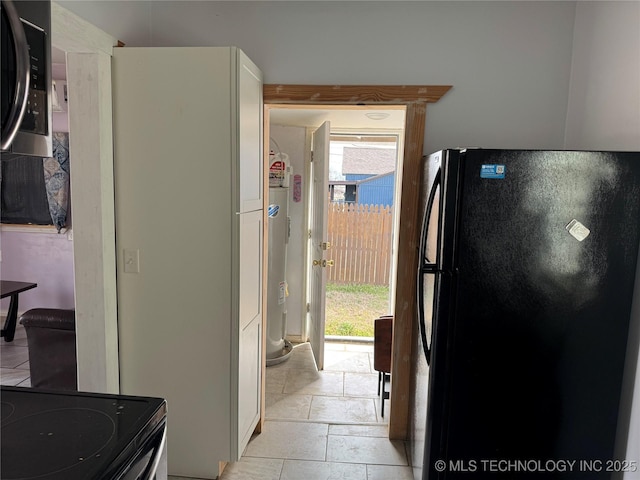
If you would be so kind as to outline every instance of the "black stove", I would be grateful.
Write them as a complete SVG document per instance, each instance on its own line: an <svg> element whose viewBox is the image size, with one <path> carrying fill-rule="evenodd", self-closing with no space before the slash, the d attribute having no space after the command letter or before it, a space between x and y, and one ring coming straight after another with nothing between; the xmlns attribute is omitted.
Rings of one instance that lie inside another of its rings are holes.
<svg viewBox="0 0 640 480"><path fill-rule="evenodd" d="M158 398L76 392L60 392L40 389L2 386L0 390L0 479L5 480L89 480L142 479L153 478L164 443L166 424L166 401Z"/></svg>

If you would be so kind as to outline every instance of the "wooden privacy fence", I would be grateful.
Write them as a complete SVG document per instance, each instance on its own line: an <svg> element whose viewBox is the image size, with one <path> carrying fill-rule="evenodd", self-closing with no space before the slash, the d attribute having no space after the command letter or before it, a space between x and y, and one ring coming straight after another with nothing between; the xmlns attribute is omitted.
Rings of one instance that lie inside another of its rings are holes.
<svg viewBox="0 0 640 480"><path fill-rule="evenodd" d="M329 203L328 220L328 241L332 245L325 258L334 260L334 267L327 267L327 281L342 284L362 284L385 285L389 284L391 261L392 217L392 210L390 206L364 205L349 203Z"/></svg>

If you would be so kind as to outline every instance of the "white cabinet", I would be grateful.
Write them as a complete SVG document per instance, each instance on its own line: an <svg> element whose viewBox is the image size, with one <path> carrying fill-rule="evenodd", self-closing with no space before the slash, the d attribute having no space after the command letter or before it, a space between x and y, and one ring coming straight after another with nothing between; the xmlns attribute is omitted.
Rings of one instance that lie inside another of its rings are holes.
<svg viewBox="0 0 640 480"><path fill-rule="evenodd" d="M261 385L262 345L262 268L255 267L263 263L263 211L259 210L240 215L239 262L239 325L238 380L238 452L242 452L246 446L260 417L261 395L260 389L255 387Z"/></svg>
<svg viewBox="0 0 640 480"><path fill-rule="evenodd" d="M263 110L261 73L243 52L239 51L238 62L238 90L242 100L238 106L238 126L237 131L239 135L239 160L238 164L240 181L239 183L240 211L244 212L262 209L263 187L263 164L256 165L256 158L262 158L263 141L262 132Z"/></svg>
<svg viewBox="0 0 640 480"><path fill-rule="evenodd" d="M164 397L168 403L168 467L170 475L200 478L216 478L219 462L238 460L260 418L262 361L263 203L262 136L262 87L260 71L241 51L233 47L188 47L184 48L116 48L113 60L113 116L114 136L119 350L121 393Z"/></svg>

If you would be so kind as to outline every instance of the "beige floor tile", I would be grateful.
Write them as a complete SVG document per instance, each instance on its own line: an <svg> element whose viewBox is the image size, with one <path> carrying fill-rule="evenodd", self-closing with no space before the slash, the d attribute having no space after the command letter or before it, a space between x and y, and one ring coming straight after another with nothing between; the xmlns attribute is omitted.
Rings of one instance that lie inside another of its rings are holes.
<svg viewBox="0 0 640 480"><path fill-rule="evenodd" d="M19 383L17 386L22 387L31 387L31 382L30 378L27 378L27 379Z"/></svg>
<svg viewBox="0 0 640 480"><path fill-rule="evenodd" d="M378 377L377 373L359 373L345 372L344 377L344 395L352 397L371 397L375 398L378 397L377 391L378 381Z"/></svg>
<svg viewBox="0 0 640 480"><path fill-rule="evenodd" d="M341 372L336 372L300 370L291 369L288 373L285 385L283 390L285 394L305 394L335 396L342 396L344 393L344 374Z"/></svg>
<svg viewBox="0 0 640 480"><path fill-rule="evenodd" d="M366 437L342 436L330 435L328 439L327 448L327 461L358 463L381 465L408 465L404 442L390 440L386 438Z"/></svg>
<svg viewBox="0 0 640 480"><path fill-rule="evenodd" d="M20 323L18 318L18 324L17 324L13 341L8 344L11 345L26 347L28 346L26 331L24 327ZM4 325L4 319L2 324Z"/></svg>
<svg viewBox="0 0 640 480"><path fill-rule="evenodd" d="M367 465L367 480L412 480L414 479L411 467L405 466L374 465L373 465Z"/></svg>
<svg viewBox="0 0 640 480"><path fill-rule="evenodd" d="M30 372L26 370L20 370L4 368L0 368L0 384L10 386L16 386L20 384L29 378ZM28 386L26 385L20 385L23 386Z"/></svg>
<svg viewBox="0 0 640 480"><path fill-rule="evenodd" d="M277 365L268 368L272 369L303 369L316 371L317 369L311 348L308 343L306 343L297 345L294 347L290 356L287 360Z"/></svg>
<svg viewBox="0 0 640 480"><path fill-rule="evenodd" d="M382 413L381 400L379 396L375 400L375 406L378 423L388 423L388 418L390 410L390 399L384 399L384 416L383 418Z"/></svg>
<svg viewBox="0 0 640 480"><path fill-rule="evenodd" d="M329 435L358 436L375 437L388 438L388 426L384 425L329 425Z"/></svg>
<svg viewBox="0 0 640 480"><path fill-rule="evenodd" d="M20 346L5 343L4 340L0 340L0 362L1 368L15 368L29 360L28 353L28 348Z"/></svg>
<svg viewBox="0 0 640 480"><path fill-rule="evenodd" d="M373 373L372 367L369 354L364 352L347 352L332 351L330 352L325 352L325 361L324 366L326 371L337 371L361 373Z"/></svg>
<svg viewBox="0 0 640 480"><path fill-rule="evenodd" d="M367 480L366 466L357 464L307 461L285 460L281 480L336 480L340 479L351 480Z"/></svg>
<svg viewBox="0 0 640 480"><path fill-rule="evenodd" d="M273 367L267 367L265 372L266 378L265 393L283 393L284 386L286 381L287 374L289 370L288 368L283 368L277 369Z"/></svg>
<svg viewBox="0 0 640 480"><path fill-rule="evenodd" d="M346 345L345 343L325 342L325 356L327 351L346 351Z"/></svg>
<svg viewBox="0 0 640 480"><path fill-rule="evenodd" d="M30 365L29 361L27 361L17 366L14 368L21 370L25 370L29 371L30 369Z"/></svg>
<svg viewBox="0 0 640 480"><path fill-rule="evenodd" d="M245 456L251 457L274 458L325 461L326 447L328 431L328 425L320 423L288 422L282 422L266 421L263 432L252 439L245 450Z"/></svg>
<svg viewBox="0 0 640 480"><path fill-rule="evenodd" d="M28 347L28 341L26 337L27 336L22 337L18 337L16 331L16 336L13 341L9 343L11 345L23 347Z"/></svg>
<svg viewBox="0 0 640 480"><path fill-rule="evenodd" d="M346 351L357 352L364 352L373 353L373 344L372 342L370 343L345 343L345 349Z"/></svg>
<svg viewBox="0 0 640 480"><path fill-rule="evenodd" d="M373 399L339 397L314 396L312 400L309 419L313 421L318 421L334 423L373 423L377 422L377 418L375 410L375 404Z"/></svg>
<svg viewBox="0 0 640 480"><path fill-rule="evenodd" d="M281 476L284 460L280 459L262 458L248 457L244 457L238 462L227 465L227 466L218 480L279 480Z"/></svg>
<svg viewBox="0 0 640 480"><path fill-rule="evenodd" d="M312 399L312 395L281 394L265 393L266 418L270 420L282 420L286 419L305 420L309 418L310 407Z"/></svg>

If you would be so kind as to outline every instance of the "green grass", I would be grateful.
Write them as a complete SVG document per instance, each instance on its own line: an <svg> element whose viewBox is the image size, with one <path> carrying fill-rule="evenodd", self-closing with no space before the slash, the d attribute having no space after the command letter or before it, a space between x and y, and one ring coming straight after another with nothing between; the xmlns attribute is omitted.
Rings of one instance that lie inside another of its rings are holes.
<svg viewBox="0 0 640 480"><path fill-rule="evenodd" d="M373 322L378 316L389 313L389 288L386 286L364 285L359 284L343 285L327 283L326 292L326 310L325 335L373 337Z"/></svg>

